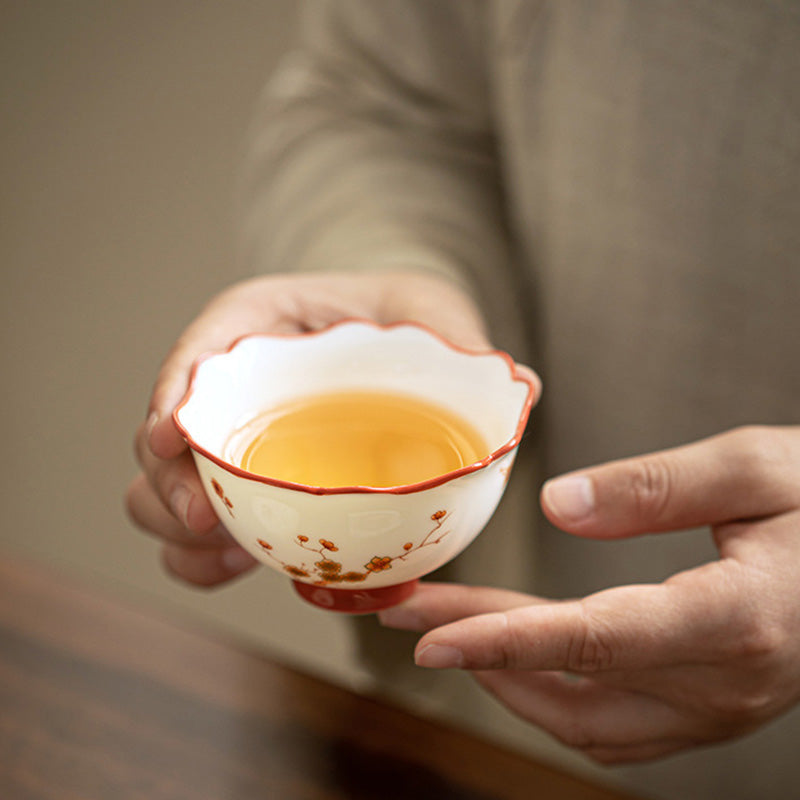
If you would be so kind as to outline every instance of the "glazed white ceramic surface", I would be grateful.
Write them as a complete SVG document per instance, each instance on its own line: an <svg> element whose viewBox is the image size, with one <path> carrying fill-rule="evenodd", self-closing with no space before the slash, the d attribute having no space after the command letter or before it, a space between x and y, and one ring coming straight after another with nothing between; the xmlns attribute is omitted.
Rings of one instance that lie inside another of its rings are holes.
<svg viewBox="0 0 800 800"><path fill-rule="evenodd" d="M472 352L451 345L427 328L410 322L386 326L358 320L341 322L319 332L299 335L251 335L238 340L225 352L206 355L195 366L189 390L175 413L175 421L191 448L202 482L221 520L238 542L257 559L297 581L319 587L360 592L410 582L440 567L462 551L482 530L501 499L534 396L533 382L507 355L498 351ZM226 446L233 432L269 408L295 398L329 392L361 389L408 394L448 408L475 426L492 451L483 461L421 483L390 488L344 487L329 489L290 483L251 474L227 460ZM325 607L336 605L321 593L314 602Z"/></svg>

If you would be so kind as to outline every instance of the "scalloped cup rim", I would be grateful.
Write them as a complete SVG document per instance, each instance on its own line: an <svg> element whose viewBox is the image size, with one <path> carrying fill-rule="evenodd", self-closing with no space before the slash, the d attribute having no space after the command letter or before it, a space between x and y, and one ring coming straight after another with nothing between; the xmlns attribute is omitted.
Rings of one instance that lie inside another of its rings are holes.
<svg viewBox="0 0 800 800"><path fill-rule="evenodd" d="M525 374L509 354L499 349L471 349L455 344L425 324L414 321L401 321L385 324L378 323L372 320L352 317L340 320L317 330L294 333L274 333L256 332L244 334L236 338L226 348L204 352L194 361L187 389L172 415L173 422L190 448L232 474L242 478L282 488L319 495L352 494L410 494L438 486L482 469L516 448L521 440L535 397L535 384L532 378ZM479 461L421 482L389 487L354 486L332 487L323 487L291 482L250 472L212 453L197 443L180 419L180 412L191 400L195 386L197 373L204 363L214 357L227 355L243 342L252 339L292 339L313 337L323 335L336 328L352 324L367 325L379 330L386 331L402 327L416 328L428 334L453 351L477 357L498 357L506 363L512 382L527 384L527 394L517 420L514 436Z"/></svg>

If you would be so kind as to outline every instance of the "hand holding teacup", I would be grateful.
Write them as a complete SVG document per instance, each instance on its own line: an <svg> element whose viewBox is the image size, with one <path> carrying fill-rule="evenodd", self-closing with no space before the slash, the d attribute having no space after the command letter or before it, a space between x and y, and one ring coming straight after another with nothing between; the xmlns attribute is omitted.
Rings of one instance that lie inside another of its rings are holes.
<svg viewBox="0 0 800 800"><path fill-rule="evenodd" d="M234 541L207 498L186 443L172 421L172 413L187 389L191 367L202 353L225 348L237 337L254 332L295 333L319 329L346 317L359 317L385 323L411 319L426 324L457 346L480 349L488 347L480 314L467 295L447 280L412 271L404 273L362 274L323 274L263 277L237 284L218 295L183 333L163 363L150 400L147 419L136 433L136 452L142 471L129 487L126 504L136 524L164 541L163 560L170 573L191 583L209 586L224 582L254 566L258 562Z"/></svg>

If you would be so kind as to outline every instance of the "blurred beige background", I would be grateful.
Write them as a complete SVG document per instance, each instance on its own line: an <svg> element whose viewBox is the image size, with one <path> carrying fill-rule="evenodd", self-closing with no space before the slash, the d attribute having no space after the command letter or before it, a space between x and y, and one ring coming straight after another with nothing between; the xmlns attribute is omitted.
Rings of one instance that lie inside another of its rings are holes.
<svg viewBox="0 0 800 800"><path fill-rule="evenodd" d="M123 494L136 469L132 452L132 434L142 418L158 365L175 338L211 295L242 275L234 262L234 189L255 96L296 33L297 4L291 0L34 0L30 2L0 0L0 94L2 98L0 210L2 429L4 457L0 466L4 517L0 537L0 558L13 554L35 559L127 598L241 640L295 666L356 689L369 689L367 674L358 666L347 621L296 600L285 577L265 569L214 591L193 589L168 578L159 565L157 543L132 527L123 510ZM587 766L524 724L497 710L480 723L480 733L511 744L524 738L536 752L583 770ZM413 698L415 706L461 723L459 703L430 699L422 691ZM461 691L478 692L468 676L457 675Z"/></svg>
<svg viewBox="0 0 800 800"><path fill-rule="evenodd" d="M143 415L156 368L178 333L212 294L239 276L233 260L233 192L247 126L256 94L295 33L296 4L290 0L166 0L74 0L67 2L0 2L0 84L2 95L0 214L3 431L2 485L4 513L0 547L42 560L162 607L223 628L310 670L324 672L344 682L358 682L344 622L297 603L283 578L266 570L218 591L194 590L167 578L159 566L156 543L133 528L126 518L121 499L135 468L131 444L133 431Z"/></svg>

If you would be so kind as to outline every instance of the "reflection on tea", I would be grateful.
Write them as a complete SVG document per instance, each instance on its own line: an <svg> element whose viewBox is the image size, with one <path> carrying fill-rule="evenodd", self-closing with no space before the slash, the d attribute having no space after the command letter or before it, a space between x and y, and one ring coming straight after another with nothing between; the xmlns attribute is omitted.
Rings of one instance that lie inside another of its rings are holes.
<svg viewBox="0 0 800 800"><path fill-rule="evenodd" d="M410 396L376 392L355 391L322 395L296 400L265 412L235 434L228 445L229 456L245 470L271 478L325 488L360 486L383 488L418 483L444 474L481 460L489 453L486 444L472 426L448 410Z"/></svg>

